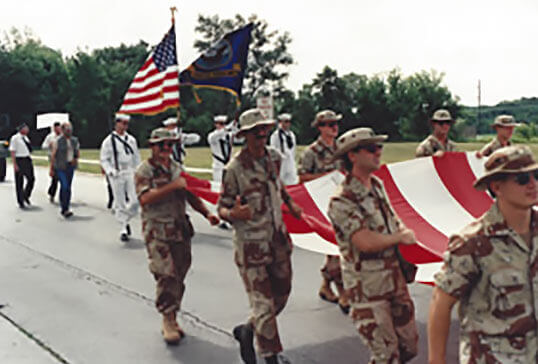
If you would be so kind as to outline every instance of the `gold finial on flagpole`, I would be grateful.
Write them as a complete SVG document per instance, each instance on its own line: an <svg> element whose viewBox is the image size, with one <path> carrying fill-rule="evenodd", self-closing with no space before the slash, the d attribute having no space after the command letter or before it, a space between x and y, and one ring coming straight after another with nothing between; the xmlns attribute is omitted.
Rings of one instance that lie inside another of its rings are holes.
<svg viewBox="0 0 538 364"><path fill-rule="evenodd" d="M171 8L170 6L170 9L172 17L172 23L176 24L175 23L175 14L173 13L177 12L177 8L176 6L172 6Z"/></svg>

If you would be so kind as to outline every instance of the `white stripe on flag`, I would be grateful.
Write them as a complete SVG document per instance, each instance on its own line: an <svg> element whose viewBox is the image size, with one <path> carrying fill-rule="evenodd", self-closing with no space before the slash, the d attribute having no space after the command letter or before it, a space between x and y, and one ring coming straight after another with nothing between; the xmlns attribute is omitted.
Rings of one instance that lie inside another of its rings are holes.
<svg viewBox="0 0 538 364"><path fill-rule="evenodd" d="M120 111L125 112L131 111L133 110L144 109L161 105L164 100L173 99L177 99L178 97L178 93L176 90L175 92L165 93L163 94L163 98L157 98L151 101L129 105L123 105Z"/></svg>
<svg viewBox="0 0 538 364"><path fill-rule="evenodd" d="M388 165L387 166L397 187L403 196L407 201L415 210L422 217L432 226L445 235L449 236L459 231L466 225L473 221L474 217L469 214L452 196L446 188L436 171L433 161L431 157L427 157Z"/></svg>
<svg viewBox="0 0 538 364"><path fill-rule="evenodd" d="M484 164L487 159L488 158L480 158L480 159L475 156L475 152L466 152L466 154L467 160L472 171L476 178L477 178L481 177L484 173Z"/></svg>
<svg viewBox="0 0 538 364"><path fill-rule="evenodd" d="M292 239L293 244L303 249L326 255L340 255L339 249L337 245L328 242L322 238L316 233L307 233L303 234L290 234Z"/></svg>
<svg viewBox="0 0 538 364"><path fill-rule="evenodd" d="M179 84L179 83L178 79L166 79L162 84L149 89L142 92L128 92L125 96L125 100L127 100L135 98L143 97L160 92L161 91L163 87L174 86Z"/></svg>
<svg viewBox="0 0 538 364"><path fill-rule="evenodd" d="M315 203L318 209L330 224L330 220L328 217L327 212L330 200L337 188L345 178L341 172L336 171L327 175L306 183L304 185L310 196Z"/></svg>

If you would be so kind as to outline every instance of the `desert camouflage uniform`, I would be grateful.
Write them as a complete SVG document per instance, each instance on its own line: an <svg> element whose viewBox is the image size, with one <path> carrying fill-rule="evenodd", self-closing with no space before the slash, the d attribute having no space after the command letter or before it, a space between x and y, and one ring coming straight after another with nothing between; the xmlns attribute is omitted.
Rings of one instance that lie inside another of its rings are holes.
<svg viewBox="0 0 538 364"><path fill-rule="evenodd" d="M465 364L494 363L510 364L523 363L537 363L537 336L538 250L538 211L532 210L530 242L508 227L496 203L486 214L466 227L460 234L451 237L447 251L444 256L444 265L440 272L435 275L435 282L438 287L451 296L458 299L460 303L459 313L461 326L460 331L460 362Z"/></svg>
<svg viewBox="0 0 538 364"><path fill-rule="evenodd" d="M291 198L278 178L281 161L281 153L268 146L264 158L253 158L245 147L229 162L225 169L218 207L232 208L236 201L236 197L240 196L244 203L248 204L253 214L250 220L233 220L235 255L235 260L246 289L251 309L249 321L253 326L260 354L265 357L281 352L282 348L278 331L276 317L284 309L290 293L292 273L290 256L292 250L291 239L282 218L281 206L283 202L290 202Z"/></svg>
<svg viewBox="0 0 538 364"><path fill-rule="evenodd" d="M481 155L484 157L486 157L490 155L495 151L503 147L509 146L513 145L509 139L506 144L507 145L502 145L500 141L499 141L497 137L495 137L495 138L483 147L480 151Z"/></svg>
<svg viewBox="0 0 538 364"><path fill-rule="evenodd" d="M418 334L415 321L414 306L398 261L395 246L373 253L361 252L350 240L354 233L365 228L382 234L393 233L400 229L402 223L392 210L381 180L374 176L372 178L372 189L368 190L360 181L349 174L331 199L328 214L333 226L342 257L342 271L344 286L347 291L351 302L351 316L362 339L371 351L370 364L406 362L417 355ZM387 218L386 224L381 208Z"/></svg>
<svg viewBox="0 0 538 364"><path fill-rule="evenodd" d="M447 138L446 146L441 142L433 135L429 135L425 140L420 143L416 150L416 157L422 157L431 156L438 151L442 151L447 152L457 151L455 143Z"/></svg>
<svg viewBox="0 0 538 364"><path fill-rule="evenodd" d="M174 192L161 201L143 206L141 211L143 233L149 260L149 268L157 283L156 306L159 312L164 314L179 311L182 299L185 289L184 280L191 263L191 239L194 234L193 228L186 212L187 190L179 190ZM179 164L172 160L168 168L149 159L140 164L135 174L135 184L138 197L153 188L159 188L178 178L182 170Z"/></svg>
<svg viewBox="0 0 538 364"><path fill-rule="evenodd" d="M333 171L337 169L341 169L341 164L340 160L334 161L330 161L336 150L335 144L331 147L326 145L320 137L305 149L299 162L299 175L307 173L310 174L314 174ZM341 273L340 260L339 256L327 255L325 262L321 269L322 276L329 282L334 282L338 285L342 285L342 277Z"/></svg>

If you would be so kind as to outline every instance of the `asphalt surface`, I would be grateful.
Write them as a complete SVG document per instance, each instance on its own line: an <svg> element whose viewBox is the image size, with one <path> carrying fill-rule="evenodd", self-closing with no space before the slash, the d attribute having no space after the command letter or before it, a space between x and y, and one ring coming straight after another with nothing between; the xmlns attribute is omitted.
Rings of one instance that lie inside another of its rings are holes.
<svg viewBox="0 0 538 364"><path fill-rule="evenodd" d="M191 214L196 232L193 242L193 263L186 279L187 288L179 321L188 335L179 346L166 347L160 335L160 316L154 307L155 284L148 270L145 248L141 237L139 217L132 222L133 238L126 244L119 241L119 228L110 211L105 208L107 194L102 176L76 173L73 185L73 209L75 216L68 221L60 216L58 203L51 204L46 193L49 181L47 169L36 167L36 183L30 209L23 211L17 207L11 165L6 179L0 187L0 364L96 363L159 363L218 364L241 363L237 345L230 332L235 325L246 320L248 313L248 302L233 259L231 232L212 227L198 214ZM284 348L283 357L292 363L364 364L368 362L368 350L361 342L349 318L343 315L337 306L320 300L317 296L320 279L319 268L323 259L321 255L296 248L293 254L293 288L288 305L278 319L280 333ZM416 306L420 343L420 354L412 363L427 363L426 323L432 288L414 283L410 288ZM457 363L457 324L453 319L447 362Z"/></svg>

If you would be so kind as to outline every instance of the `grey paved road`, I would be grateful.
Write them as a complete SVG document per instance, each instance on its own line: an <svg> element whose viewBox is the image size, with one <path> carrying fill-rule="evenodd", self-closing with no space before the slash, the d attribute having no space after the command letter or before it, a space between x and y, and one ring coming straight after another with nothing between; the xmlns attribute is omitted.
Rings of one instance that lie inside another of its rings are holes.
<svg viewBox="0 0 538 364"><path fill-rule="evenodd" d="M205 220L194 214L193 221L197 233L193 241L193 265L187 277L187 289L180 321L189 336L178 347L166 347L160 336L160 318L153 305L154 283L147 269L146 255L140 233L140 219L134 221L134 239L127 244L120 243L117 235L118 228L110 212L105 209L105 186L102 177L80 173L75 175L73 201L74 218L67 222L60 216L58 204L49 204L46 194L48 179L45 168L36 168L36 185L30 210L22 211L17 208L12 174L0 187L0 305L4 305L0 310L0 364L97 363L186 363L190 364L223 363L240 363L237 346L230 333L234 325L245 320L248 309L246 296L233 261L230 233L208 226ZM296 248L293 257L294 276L292 293L288 306L279 317L279 325L285 350L284 355L292 363L316 364L326 363L335 364L368 363L368 353L358 337L349 319L335 306L318 300L319 269L323 256ZM420 354L412 363L425 363L427 355L425 327L431 287L415 284L410 288L416 304L420 339ZM457 326L454 322L450 338L448 363L457 363Z"/></svg>

